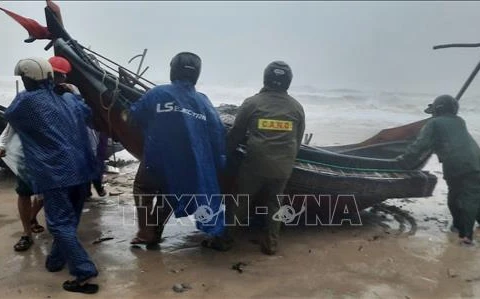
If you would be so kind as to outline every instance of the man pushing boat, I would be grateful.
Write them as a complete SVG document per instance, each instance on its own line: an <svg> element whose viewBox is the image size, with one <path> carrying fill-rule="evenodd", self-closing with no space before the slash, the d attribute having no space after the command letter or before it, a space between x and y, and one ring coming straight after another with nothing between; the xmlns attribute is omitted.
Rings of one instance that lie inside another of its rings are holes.
<svg viewBox="0 0 480 299"><path fill-rule="evenodd" d="M432 102L424 112L434 115L423 127L414 143L408 147L405 153L396 159L407 169L413 169L427 159L432 153L436 153L442 165L444 178L448 186L448 206L453 219L452 231L458 231L460 241L464 244L471 245L473 241L473 228L480 211L480 148L468 131L464 120L457 115L459 107L458 101L450 95L441 95Z"/></svg>
<svg viewBox="0 0 480 299"><path fill-rule="evenodd" d="M105 197L107 194L103 185L103 175L105 167L104 163L106 150L108 139L107 135L104 133L95 131L92 127L87 127L87 130L91 147L95 156L95 175L92 183L99 197ZM78 88L74 85L70 83L67 83L67 77L72 69L70 62L62 56L54 56L49 59L49 63L50 63L54 72L54 82L55 86L54 89L57 94L62 95L69 96L68 93L80 96L78 100L84 101ZM88 188L88 198L90 198L92 194L90 188Z"/></svg>
<svg viewBox="0 0 480 299"><path fill-rule="evenodd" d="M305 115L302 105L287 93L293 76L290 66L282 61L274 61L268 65L264 71L263 88L255 95L245 100L238 110L233 126L227 136L227 151L229 163L236 158L236 150L240 143L246 142L247 155L240 165L237 178L238 188L235 193L248 195L250 199L258 200L260 195L264 197L267 210L265 234L261 242L261 251L271 256L277 252L281 223L277 216L281 206L280 196L283 192L292 172L294 163L301 145L305 128ZM224 236L211 240L207 247L219 250L227 250L231 247L233 240L233 235L235 219L242 221L248 217L248 203L244 201L235 203L229 199L226 210L228 228Z"/></svg>
<svg viewBox="0 0 480 299"><path fill-rule="evenodd" d="M140 126L144 136L144 152L135 179L133 188L138 220L138 231L136 237L131 241L132 245L145 244L149 248L155 247L160 242L164 227L173 211L177 218L194 214L198 210L212 212L198 221L196 227L213 236L220 235L223 231L224 215L221 209L221 198L211 196L221 194L217 174L222 173L225 163L225 128L213 106L207 96L196 91L195 87L201 71L201 59L195 53L183 52L173 57L170 64L170 76L171 84L157 86L151 89L130 107L129 117ZM154 197L158 199L154 205Z"/></svg>

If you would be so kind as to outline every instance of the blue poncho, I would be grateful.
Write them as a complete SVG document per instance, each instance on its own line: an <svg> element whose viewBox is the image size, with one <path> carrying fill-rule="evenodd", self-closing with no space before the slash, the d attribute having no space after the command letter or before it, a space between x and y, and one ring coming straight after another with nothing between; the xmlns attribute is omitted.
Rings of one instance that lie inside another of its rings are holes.
<svg viewBox="0 0 480 299"><path fill-rule="evenodd" d="M72 186L88 182L92 179L94 160L87 133L87 121L91 115L90 108L84 104L78 96L68 93L60 96L53 91L53 86L49 84L44 84L41 89L29 92L25 91L18 94L5 112L5 118L16 131L20 137L23 147L27 169L28 182L34 193L41 193L47 190Z"/></svg>
<svg viewBox="0 0 480 299"><path fill-rule="evenodd" d="M171 84L158 86L150 90L138 101L131 106L130 113L132 119L138 123L144 132L144 153L143 160L149 173L158 180L158 185L161 189L162 193L176 196L179 200L169 201L174 209L175 217L182 217L204 211L203 216L213 215L196 224L198 228L212 235L219 235L223 230L224 215L221 209L221 197L211 196L221 194L217 176L223 169L225 165L225 128L212 104L205 95L197 92L192 84L184 81L175 81ZM189 195L198 195L193 199Z"/></svg>

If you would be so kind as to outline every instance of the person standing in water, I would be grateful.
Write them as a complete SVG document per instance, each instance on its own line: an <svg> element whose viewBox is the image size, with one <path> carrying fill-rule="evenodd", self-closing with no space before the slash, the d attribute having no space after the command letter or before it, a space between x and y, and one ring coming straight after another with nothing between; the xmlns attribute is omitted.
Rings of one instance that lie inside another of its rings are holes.
<svg viewBox="0 0 480 299"><path fill-rule="evenodd" d="M458 235L462 244L473 245L473 230L475 222L480 214L480 148L468 131L465 121L457 114L459 107L458 101L450 95L440 95L428 107L425 112L432 115L421 130L414 143L409 146L404 153L396 158L402 167L406 169L414 169L428 159L433 153L437 155L443 169L443 175L448 187L448 206L453 219L452 231L458 231Z"/></svg>

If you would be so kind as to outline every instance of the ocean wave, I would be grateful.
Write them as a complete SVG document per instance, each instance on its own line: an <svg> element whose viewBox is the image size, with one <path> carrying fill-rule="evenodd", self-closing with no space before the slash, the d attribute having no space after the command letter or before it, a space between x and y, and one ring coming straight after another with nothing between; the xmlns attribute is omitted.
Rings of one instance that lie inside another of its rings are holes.
<svg viewBox="0 0 480 299"><path fill-rule="evenodd" d="M310 85L293 85L288 92L303 105L307 113L315 117L331 117L327 114L333 115L337 114L343 117L351 117L358 120L361 114L380 118L393 117L397 115L408 114L416 116L427 116L422 112L426 106L433 101L436 95L429 93L419 93L403 92L359 90L347 88L323 89ZM217 106L221 103L239 105L247 98L259 92L261 86L219 85L209 85L197 84L197 90L204 93L209 97L213 104ZM8 106L15 95L15 81L19 77L5 76L0 78L0 105ZM460 102L460 113L473 114L480 112L480 95L465 95ZM20 83L21 89L24 86Z"/></svg>

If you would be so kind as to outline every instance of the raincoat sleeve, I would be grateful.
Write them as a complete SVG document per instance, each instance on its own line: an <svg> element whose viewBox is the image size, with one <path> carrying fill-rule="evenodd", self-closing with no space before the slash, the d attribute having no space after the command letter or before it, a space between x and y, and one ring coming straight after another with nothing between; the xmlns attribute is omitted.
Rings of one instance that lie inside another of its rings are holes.
<svg viewBox="0 0 480 299"><path fill-rule="evenodd" d="M14 99L11 104L6 110L4 114L5 119L8 121L17 132L23 129L28 129L31 125L31 119L30 121L31 112L34 111L34 112L38 111L34 101L27 95L20 93Z"/></svg>
<svg viewBox="0 0 480 299"><path fill-rule="evenodd" d="M237 147L242 141L245 137L247 132L249 122L253 111L251 102L247 99L240 107L237 113L234 123L227 136L227 155L234 153Z"/></svg>
<svg viewBox="0 0 480 299"><path fill-rule="evenodd" d="M92 128L93 122L93 115L91 109L85 102L81 95L78 93L66 92L62 94L62 98L63 98L73 104L76 110L79 114L79 116L83 118L88 126Z"/></svg>
<svg viewBox="0 0 480 299"><path fill-rule="evenodd" d="M405 169L415 169L431 156L433 152L434 142L434 124L432 121L428 121L421 130L416 140L406 149L405 153L397 157L396 159L400 166Z"/></svg>
<svg viewBox="0 0 480 299"><path fill-rule="evenodd" d="M92 112L90 107L84 103L83 98L79 95L74 94L74 96L78 98L77 105L79 109L81 114L89 125L90 127L92 123Z"/></svg>

